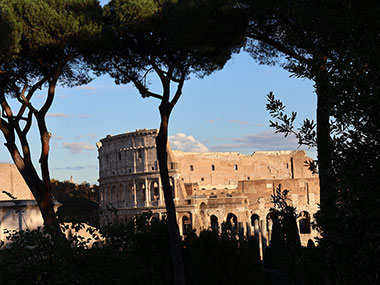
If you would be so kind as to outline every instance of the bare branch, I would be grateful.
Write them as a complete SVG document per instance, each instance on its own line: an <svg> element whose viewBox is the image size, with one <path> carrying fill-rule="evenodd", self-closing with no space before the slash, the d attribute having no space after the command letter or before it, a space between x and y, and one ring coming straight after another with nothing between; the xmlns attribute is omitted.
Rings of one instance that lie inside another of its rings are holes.
<svg viewBox="0 0 380 285"><path fill-rule="evenodd" d="M24 113L27 106L27 103L28 101L31 107L30 100L34 94L34 92L38 89L40 89L42 85L47 79L48 78L44 77L31 87L26 97L22 98L23 100L22 104L16 117L16 122L23 118L22 117ZM24 94L24 92L21 93Z"/></svg>
<svg viewBox="0 0 380 285"><path fill-rule="evenodd" d="M176 92L173 98L170 103L170 108L172 109L175 105L179 99L182 94L182 90L186 76L187 72L186 71L186 67L181 73L181 74L177 88Z"/></svg>
<svg viewBox="0 0 380 285"><path fill-rule="evenodd" d="M150 60L150 63L152 67L159 77L162 82L167 78L169 72L165 72L159 68L157 64L156 64L154 60Z"/></svg>
<svg viewBox="0 0 380 285"><path fill-rule="evenodd" d="M38 114L38 112L32 105L29 100L29 99L24 96L24 92L23 92L19 94L19 97L23 100L19 100L21 101L19 102L23 104L23 106L21 106L19 113L16 118L17 122L20 118L19 119L19 114L25 113L24 112L25 108L25 106L29 108L29 110L33 112L34 114ZM33 94L29 94L31 93L29 91L28 96L30 98L31 98ZM22 110L23 108L24 110Z"/></svg>
<svg viewBox="0 0 380 285"><path fill-rule="evenodd" d="M114 61L112 61L112 63L113 67L117 69L118 71L119 72L125 75L129 81L133 82L133 83L138 90L140 94L143 98L149 97L153 97L161 100L163 99L162 95L157 94L150 91L142 84L140 80L137 79L120 69L120 68L116 62Z"/></svg>
<svg viewBox="0 0 380 285"><path fill-rule="evenodd" d="M33 112L30 110L28 114L28 116L29 117L25 118L26 122L26 124L23 130L22 131L22 132L25 136L29 131L32 124L32 116Z"/></svg>
<svg viewBox="0 0 380 285"><path fill-rule="evenodd" d="M51 106L54 98L56 84L61 73L63 67L72 59L74 55L70 54L68 55L62 56L60 62L57 66L55 70L51 79L49 79L49 83L48 94L45 102L39 112L39 115L44 117Z"/></svg>
<svg viewBox="0 0 380 285"><path fill-rule="evenodd" d="M13 116L12 110L9 105L7 101L3 92L2 92L0 96L0 103L2 110L2 116L6 118L12 118Z"/></svg>

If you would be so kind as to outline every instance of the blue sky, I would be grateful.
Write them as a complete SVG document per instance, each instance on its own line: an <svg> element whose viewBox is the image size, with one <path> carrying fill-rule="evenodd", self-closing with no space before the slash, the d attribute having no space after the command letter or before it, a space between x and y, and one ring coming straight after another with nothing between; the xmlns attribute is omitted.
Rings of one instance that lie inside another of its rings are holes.
<svg viewBox="0 0 380 285"><path fill-rule="evenodd" d="M184 150L203 151L237 151L248 154L261 150L280 150L297 149L297 144L295 138L283 138L268 127L270 118L265 108L265 96L270 90L287 105L287 110L297 111L300 120L304 118L315 118L316 99L311 81L291 78L289 73L281 68L258 65L244 52L233 57L226 65L224 69L202 79L194 77L185 82L182 96L172 113L169 128L170 139L173 148ZM61 180L68 180L71 175L78 184L84 181L95 183L98 178L98 163L95 143L108 134L112 135L144 128L159 128L158 100L154 98L142 98L132 85L116 86L111 78L104 76L96 79L87 85L74 88L58 88L55 100L47 118L48 128L52 134L50 160L51 177ZM34 129L29 137L32 148L33 159L37 163L40 150L39 137ZM10 162L11 158L4 146L0 152L0 162ZM41 90L36 96L34 103L42 102L46 90ZM152 76L152 88L159 91L159 85ZM315 156L312 150L308 155ZM0 142L4 142L2 137Z"/></svg>

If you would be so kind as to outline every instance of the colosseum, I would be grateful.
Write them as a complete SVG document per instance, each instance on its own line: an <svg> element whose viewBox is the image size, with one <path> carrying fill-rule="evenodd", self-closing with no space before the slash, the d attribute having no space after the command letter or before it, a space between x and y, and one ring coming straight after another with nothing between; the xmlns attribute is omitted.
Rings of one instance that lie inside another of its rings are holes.
<svg viewBox="0 0 380 285"><path fill-rule="evenodd" d="M268 213L273 204L271 198L277 188L289 190L289 197L292 204L297 209L299 230L302 244L306 244L309 239L313 239L317 234L310 226L314 213L318 210L319 196L319 182L318 175L311 172L305 162L310 160L302 150L290 151L262 151L247 155L234 152L214 152L198 153L172 150L168 144L168 164L171 186L177 213L177 221L182 235L191 227L198 232L204 229L220 229L222 222L229 222L241 232L247 235L260 235L264 244L269 242L271 231L271 223ZM115 222L124 222L146 211L151 211L157 219L166 213L157 159L155 140L158 129L142 129L113 136L109 135L97 143L99 155L100 213L100 225Z"/></svg>

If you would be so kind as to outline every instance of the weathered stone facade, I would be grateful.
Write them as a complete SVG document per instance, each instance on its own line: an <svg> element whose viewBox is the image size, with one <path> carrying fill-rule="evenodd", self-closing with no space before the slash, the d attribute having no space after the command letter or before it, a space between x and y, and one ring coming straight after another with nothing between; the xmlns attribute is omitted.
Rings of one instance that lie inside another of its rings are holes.
<svg viewBox="0 0 380 285"><path fill-rule="evenodd" d="M305 163L309 159L303 151L285 151L257 152L250 155L245 155L235 152L224 153L218 152L199 153L172 151L168 144L168 164L170 180L177 212L177 217L181 234L190 226L199 232L204 229L220 227L221 223L228 221L241 231L249 235L261 232L263 241L270 238L271 222L267 214L272 206L271 197L277 187L290 190L289 197L299 213L299 223L302 243L305 244L309 238L314 238L316 234L310 227L313 215L318 210L319 196L319 180L317 174L312 174ZM148 210L158 217L165 213L165 209L156 153L155 138L159 130L144 130L107 137L98 142L100 170L100 192L101 208L100 221L102 225L112 222L124 222Z"/></svg>

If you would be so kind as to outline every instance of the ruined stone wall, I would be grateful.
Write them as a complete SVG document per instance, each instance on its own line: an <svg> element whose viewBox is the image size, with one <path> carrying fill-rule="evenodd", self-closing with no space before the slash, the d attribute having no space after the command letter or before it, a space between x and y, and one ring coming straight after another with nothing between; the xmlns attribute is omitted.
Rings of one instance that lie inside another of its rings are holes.
<svg viewBox="0 0 380 285"><path fill-rule="evenodd" d="M129 219L136 215L148 210L150 207L154 207L155 211L165 212L158 162L157 160L155 139L158 133L157 129L150 130L142 129L135 132L121 134L113 136L109 135L97 144L99 155L100 206L101 210L100 220L101 224L116 220L120 221L124 221ZM169 157L168 164L170 180L173 188L173 195L176 199L183 198L185 189L179 182L178 177L178 168L172 159L172 152L168 145L168 151ZM112 209L117 211L118 215L112 215Z"/></svg>
<svg viewBox="0 0 380 285"><path fill-rule="evenodd" d="M273 179L310 178L314 175L309 171L305 161L309 160L304 151L284 151L256 152L251 155L244 155L236 152L222 153L218 152L206 153L196 153L192 152L188 153L180 151L173 151L175 159L178 163L182 181L185 183L197 183L201 189L218 189L223 188L234 189L238 186L238 181L244 180Z"/></svg>
<svg viewBox="0 0 380 285"><path fill-rule="evenodd" d="M262 231L264 240L270 238L271 224L266 218L272 205L271 196L277 187L289 190L289 198L298 211L308 216L308 223L312 222L312 215L316 212L319 201L319 188L318 175L312 174L305 162L309 160L304 151L285 151L257 152L251 155L245 155L234 152L226 153L189 153L171 150L168 145L168 163L169 173L180 232L185 233L187 227L195 228L197 232L211 228L220 228L223 222L228 222L245 234L257 234ZM144 130L103 138L98 144L100 169L100 221L102 225L112 222L124 222L148 210L158 217L166 213L156 153L155 138L159 130ZM302 234L301 238L304 245L309 238L315 237L316 233L311 231Z"/></svg>

